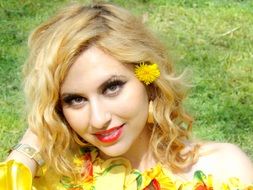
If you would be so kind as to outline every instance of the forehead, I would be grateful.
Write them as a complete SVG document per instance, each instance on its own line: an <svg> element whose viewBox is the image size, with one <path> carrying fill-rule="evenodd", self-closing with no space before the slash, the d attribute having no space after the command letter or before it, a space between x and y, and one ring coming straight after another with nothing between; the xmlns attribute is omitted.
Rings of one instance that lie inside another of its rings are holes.
<svg viewBox="0 0 253 190"><path fill-rule="evenodd" d="M93 46L83 52L77 59L70 68L63 82L61 87L61 91L63 91L77 87L81 85L87 85L87 83L98 84L104 82L108 78L113 75L121 75L132 78L135 77L133 70L133 66L130 64L124 64L120 62L113 57L96 47Z"/></svg>

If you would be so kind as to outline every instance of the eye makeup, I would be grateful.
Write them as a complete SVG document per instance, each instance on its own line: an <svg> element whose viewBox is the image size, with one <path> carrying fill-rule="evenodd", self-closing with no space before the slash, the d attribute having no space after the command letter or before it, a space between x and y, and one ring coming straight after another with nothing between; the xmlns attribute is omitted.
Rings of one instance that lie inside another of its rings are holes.
<svg viewBox="0 0 253 190"><path fill-rule="evenodd" d="M125 85L127 81L126 77L119 75L113 75L99 86L97 92L97 93L110 97L117 96L121 90L124 85ZM63 105L74 106L83 105L84 102L88 100L87 99L82 93L78 92L71 92L69 93L63 93L61 97L61 103L62 101Z"/></svg>
<svg viewBox="0 0 253 190"><path fill-rule="evenodd" d="M106 95L111 96L117 95L118 93L122 88L126 82L126 79L124 79L121 77L115 76L111 78L104 83L103 84L101 90L102 94Z"/></svg>
<svg viewBox="0 0 253 190"><path fill-rule="evenodd" d="M87 100L83 97L79 95L75 94L67 94L63 96L62 101L64 104L69 105L79 105L81 104L85 101Z"/></svg>

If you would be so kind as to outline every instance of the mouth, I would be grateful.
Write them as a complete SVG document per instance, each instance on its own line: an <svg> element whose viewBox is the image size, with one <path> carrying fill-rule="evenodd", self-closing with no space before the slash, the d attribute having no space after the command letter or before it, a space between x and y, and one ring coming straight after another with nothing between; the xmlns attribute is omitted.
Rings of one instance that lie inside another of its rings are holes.
<svg viewBox="0 0 253 190"><path fill-rule="evenodd" d="M102 142L103 143L112 143L117 141L120 137L122 133L124 124L123 125L109 129L109 130L100 131L96 133L94 133L94 134L98 140Z"/></svg>

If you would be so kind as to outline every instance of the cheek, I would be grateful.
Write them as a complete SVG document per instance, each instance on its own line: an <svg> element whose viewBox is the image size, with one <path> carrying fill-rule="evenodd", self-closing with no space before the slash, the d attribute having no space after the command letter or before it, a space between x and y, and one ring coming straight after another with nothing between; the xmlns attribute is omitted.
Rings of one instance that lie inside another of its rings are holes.
<svg viewBox="0 0 253 190"><path fill-rule="evenodd" d="M87 130L88 126L88 117L86 117L87 113L86 114L84 110L75 110L66 108L64 109L63 107L63 113L65 118L69 125L74 131L80 135L81 134Z"/></svg>
<svg viewBox="0 0 253 190"><path fill-rule="evenodd" d="M148 107L148 98L146 90L142 85L132 85L127 88L121 96L117 105L117 109L120 114L126 118L139 116L140 117L144 117L147 115Z"/></svg>

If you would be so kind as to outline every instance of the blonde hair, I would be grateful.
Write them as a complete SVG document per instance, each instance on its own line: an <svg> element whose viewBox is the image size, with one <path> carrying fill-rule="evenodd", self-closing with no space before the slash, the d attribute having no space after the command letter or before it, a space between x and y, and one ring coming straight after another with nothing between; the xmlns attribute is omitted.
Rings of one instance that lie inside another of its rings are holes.
<svg viewBox="0 0 253 190"><path fill-rule="evenodd" d="M182 110L182 101L185 96L185 92L181 77L176 77L174 73L165 48L144 25L141 21L124 9L114 5L106 3L99 3L89 6L85 6L76 4L66 8L48 21L39 26L31 35L29 39L30 55L25 68L25 90L27 98L28 108L28 124L39 137L41 141L42 152L46 160L59 174L70 175L76 172L72 166L71 157L72 151L76 145L74 138L75 136L62 115L59 100L59 93L61 85L68 70L80 53L92 45L95 45L123 63L137 64L141 62L156 62L160 68L161 76L148 89L154 94L154 108L153 112L155 121L155 125L152 129L152 134L150 142L155 157L161 162L176 171L180 171L185 168L194 163L197 157L196 150L188 151L186 155L181 154L186 142L189 138L189 131L191 127L192 119ZM181 124L185 123L186 127Z"/></svg>

